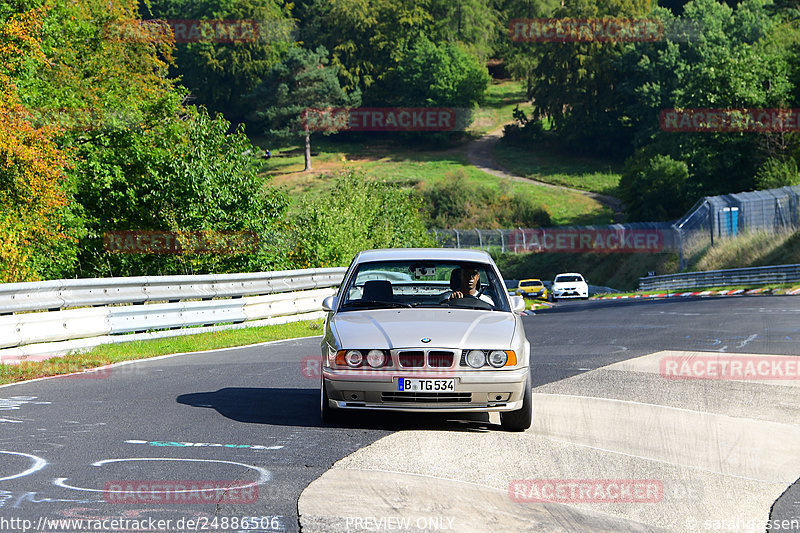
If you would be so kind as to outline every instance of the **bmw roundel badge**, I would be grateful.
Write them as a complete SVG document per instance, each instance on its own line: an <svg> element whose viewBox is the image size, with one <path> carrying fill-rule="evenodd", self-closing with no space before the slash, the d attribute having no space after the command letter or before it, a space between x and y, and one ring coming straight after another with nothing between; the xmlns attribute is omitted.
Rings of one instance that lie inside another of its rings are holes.
<svg viewBox="0 0 800 533"><path fill-rule="evenodd" d="M422 337L421 342L425 343L429 343L431 340L432 339L425 337L427 338L423 338Z"/></svg>

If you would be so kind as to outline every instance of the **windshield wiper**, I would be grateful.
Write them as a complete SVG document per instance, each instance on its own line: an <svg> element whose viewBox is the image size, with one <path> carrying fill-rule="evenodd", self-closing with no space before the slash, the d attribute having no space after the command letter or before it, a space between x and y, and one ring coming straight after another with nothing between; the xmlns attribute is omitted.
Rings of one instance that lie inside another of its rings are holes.
<svg viewBox="0 0 800 533"><path fill-rule="evenodd" d="M383 306L393 308L412 308L411 304L395 302L384 301L366 300L355 300L357 301L348 302L342 305L343 308L356 307L374 307L376 306L381 307Z"/></svg>

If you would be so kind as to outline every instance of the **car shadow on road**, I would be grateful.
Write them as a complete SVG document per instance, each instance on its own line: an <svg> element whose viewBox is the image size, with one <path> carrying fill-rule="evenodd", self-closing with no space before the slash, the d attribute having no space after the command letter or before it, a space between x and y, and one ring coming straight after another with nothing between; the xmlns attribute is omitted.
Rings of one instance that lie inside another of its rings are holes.
<svg viewBox="0 0 800 533"><path fill-rule="evenodd" d="M244 423L286 426L372 429L392 431L407 430L429 430L479 432L500 431L500 426L490 423L488 413L409 413L387 412L346 411L335 424L325 424L320 420L319 389L277 388L255 388L231 387L212 392L202 392L179 395L176 399L178 403L194 407L211 408L227 418Z"/></svg>

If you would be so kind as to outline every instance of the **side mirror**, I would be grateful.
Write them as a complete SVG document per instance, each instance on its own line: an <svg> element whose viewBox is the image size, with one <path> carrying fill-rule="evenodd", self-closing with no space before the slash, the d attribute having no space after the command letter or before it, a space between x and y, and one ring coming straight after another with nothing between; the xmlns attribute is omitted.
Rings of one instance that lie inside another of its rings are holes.
<svg viewBox="0 0 800 533"><path fill-rule="evenodd" d="M511 296L510 301L513 312L519 313L525 310L525 301L523 297L519 296Z"/></svg>
<svg viewBox="0 0 800 533"><path fill-rule="evenodd" d="M338 300L337 296L333 295L325 298L322 302L322 308L324 311L331 312L336 308L338 304Z"/></svg>

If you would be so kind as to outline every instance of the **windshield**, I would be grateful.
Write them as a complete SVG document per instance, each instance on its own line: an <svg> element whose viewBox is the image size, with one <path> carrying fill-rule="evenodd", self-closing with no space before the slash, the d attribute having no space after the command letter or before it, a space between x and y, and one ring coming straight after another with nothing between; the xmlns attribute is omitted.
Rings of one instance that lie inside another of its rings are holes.
<svg viewBox="0 0 800 533"><path fill-rule="evenodd" d="M387 261L360 264L343 289L340 310L353 310L371 308L403 308L426 307L447 308L458 307L510 312L504 286L491 267L483 264L456 262Z"/></svg>
<svg viewBox="0 0 800 533"><path fill-rule="evenodd" d="M535 287L540 286L543 284L539 281L524 281L520 283L521 288L522 287Z"/></svg>
<svg viewBox="0 0 800 533"><path fill-rule="evenodd" d="M582 282L583 280L581 276L569 275L571 276L560 276L556 277L555 282L559 283Z"/></svg>

